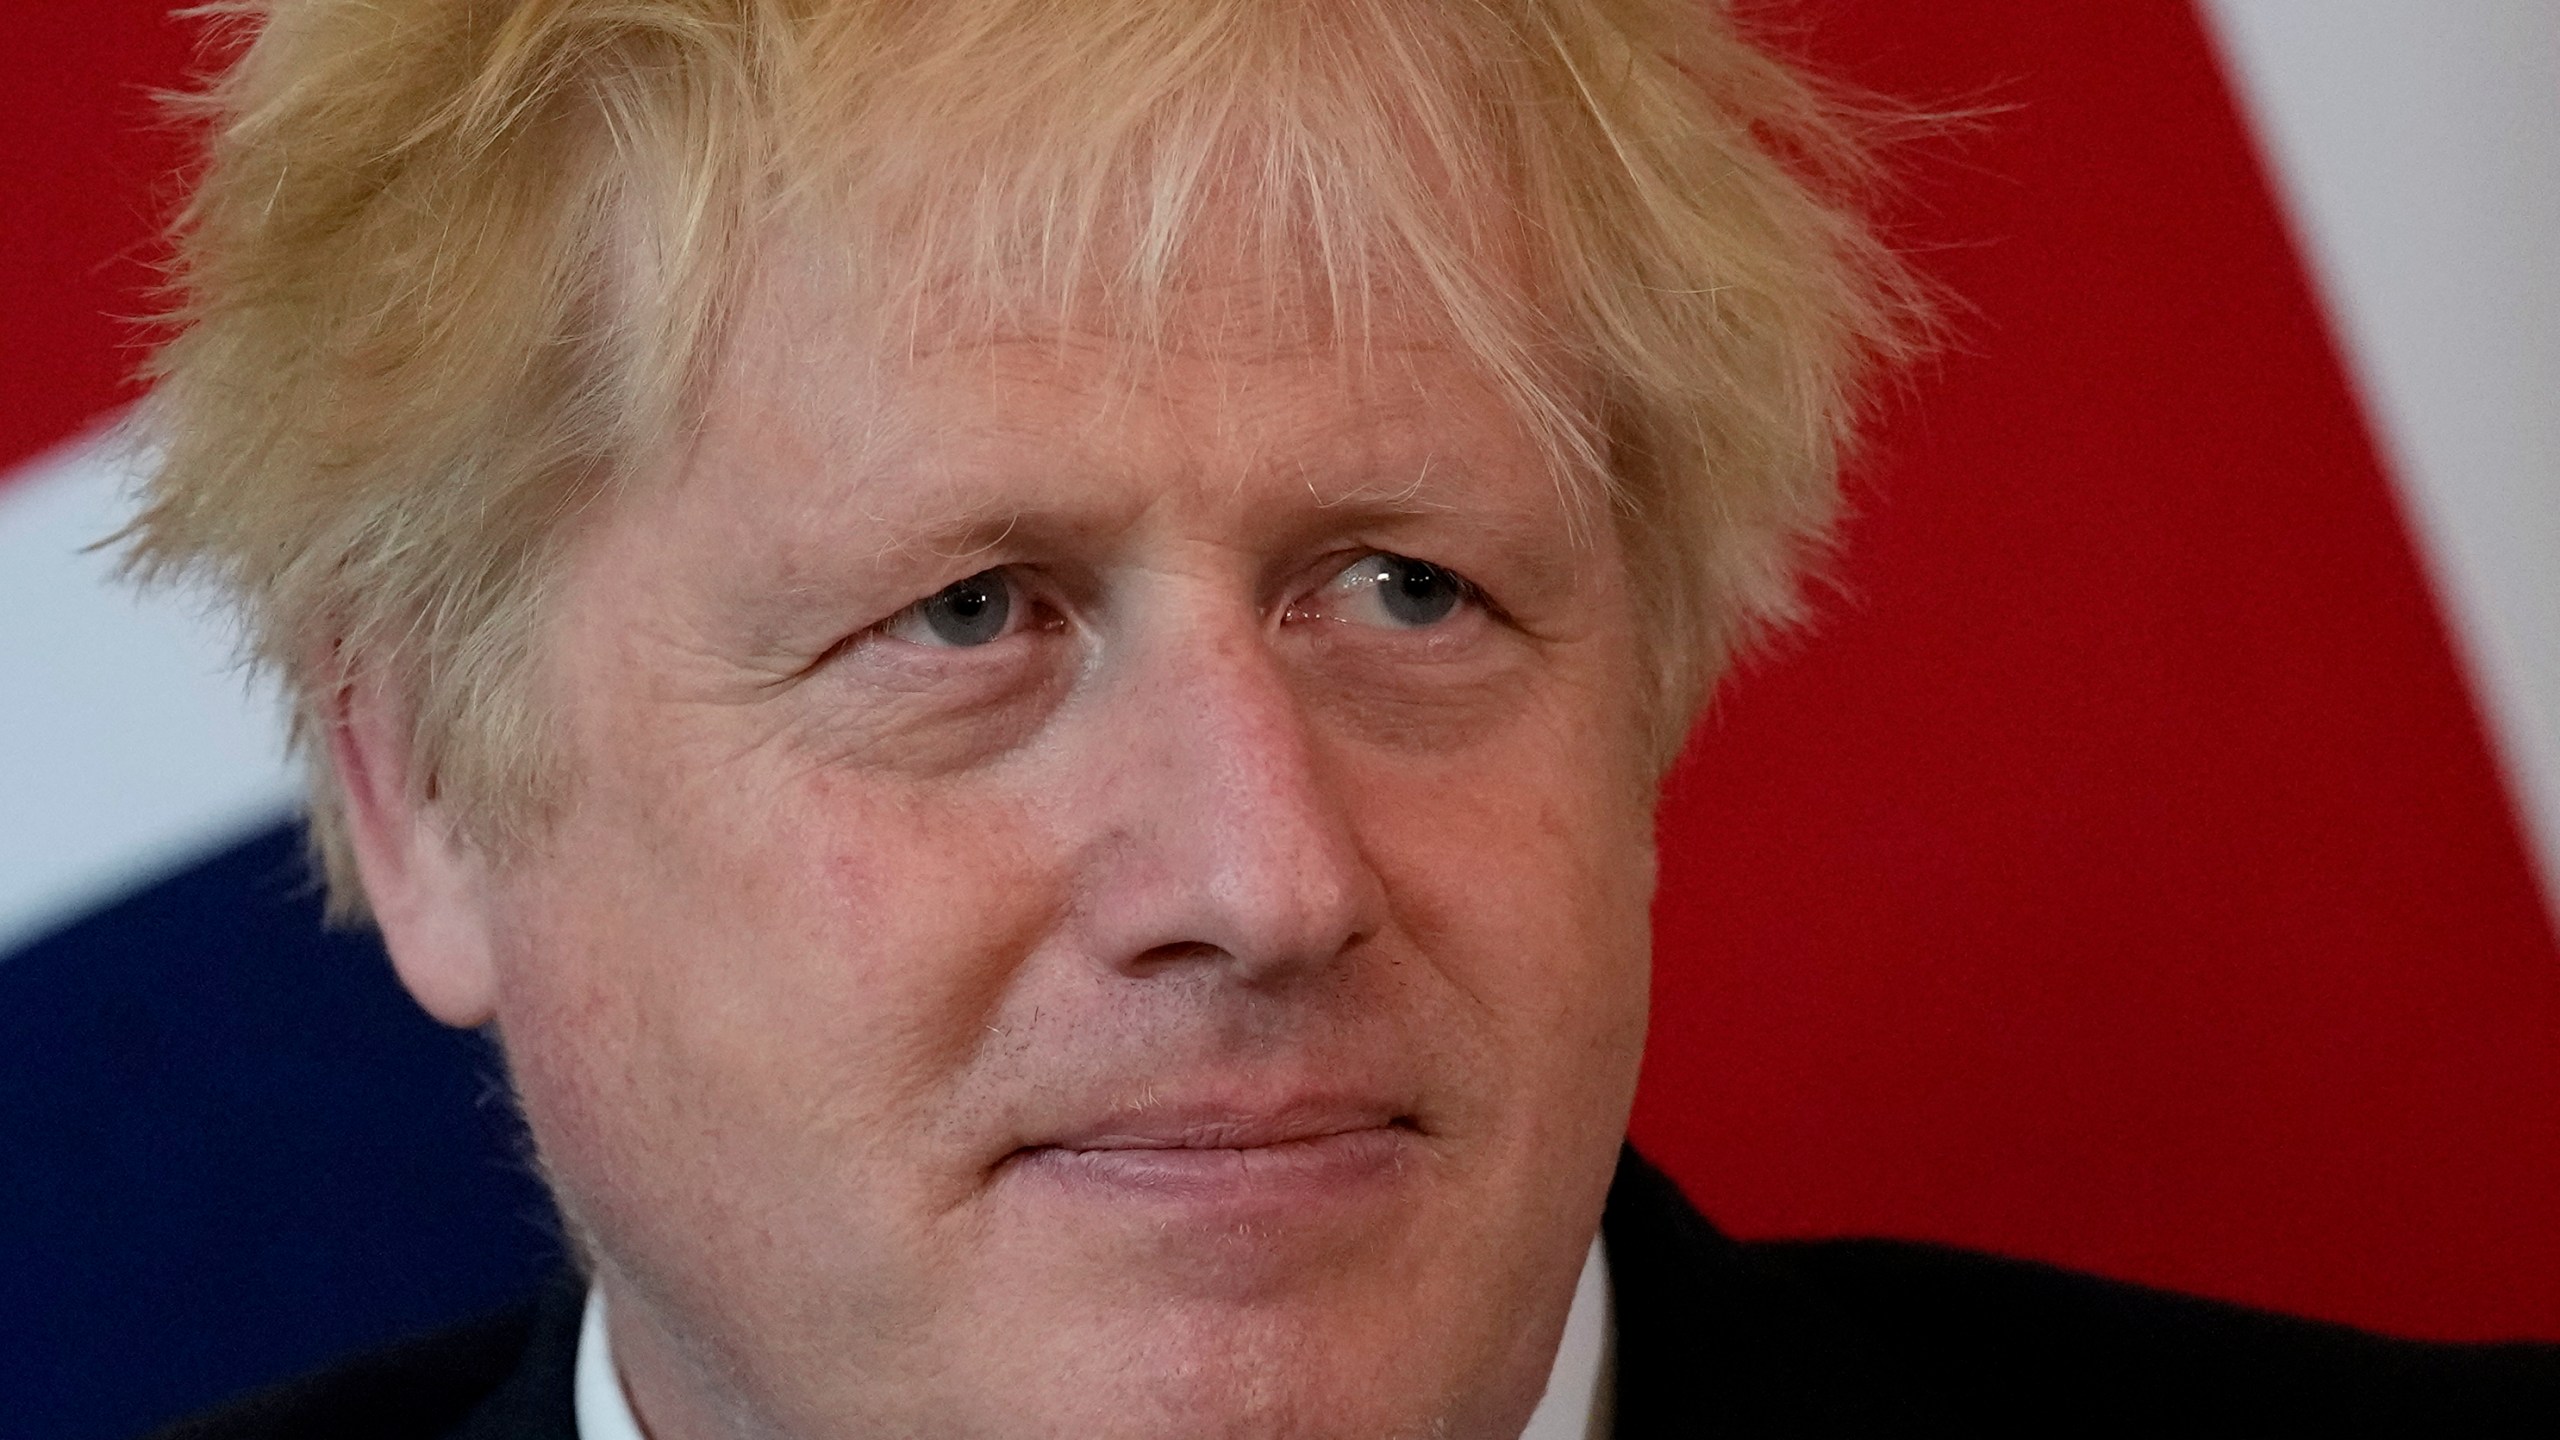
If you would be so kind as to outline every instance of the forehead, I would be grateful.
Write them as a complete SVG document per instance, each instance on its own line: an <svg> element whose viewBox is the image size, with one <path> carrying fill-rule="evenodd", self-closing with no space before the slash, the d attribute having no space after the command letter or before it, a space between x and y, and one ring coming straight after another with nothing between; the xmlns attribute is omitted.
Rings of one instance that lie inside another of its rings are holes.
<svg viewBox="0 0 2560 1440"><path fill-rule="evenodd" d="M1568 509L1571 497L1519 406L1424 312L1391 287L1345 299L1305 273L1231 266L1203 270L1131 307L1094 285L1042 304L944 289L885 305L844 274L822 245L777 244L748 284L711 385L688 469L705 485L770 487L780 476L823 477L806 499L854 502L885 524L936 509L1045 505L1115 493L1131 500L1236 498L1275 490L1321 507L1386 500L1416 508L1451 505L1486 485Z"/></svg>

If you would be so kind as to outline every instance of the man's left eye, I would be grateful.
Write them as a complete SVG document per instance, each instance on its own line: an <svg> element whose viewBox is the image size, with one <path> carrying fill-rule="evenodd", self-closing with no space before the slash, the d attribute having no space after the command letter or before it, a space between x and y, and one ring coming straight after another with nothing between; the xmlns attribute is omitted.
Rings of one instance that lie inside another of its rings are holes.
<svg viewBox="0 0 2560 1440"><path fill-rule="evenodd" d="M1475 598L1474 586L1453 571L1429 562L1385 552L1372 552L1341 571L1324 587L1322 609L1337 618L1393 628L1418 629L1439 624Z"/></svg>
<svg viewBox="0 0 2560 1440"><path fill-rule="evenodd" d="M1008 634L1017 605L1013 580L1002 568L983 571L945 587L887 622L882 633L899 640L935 648L964 648L986 645Z"/></svg>

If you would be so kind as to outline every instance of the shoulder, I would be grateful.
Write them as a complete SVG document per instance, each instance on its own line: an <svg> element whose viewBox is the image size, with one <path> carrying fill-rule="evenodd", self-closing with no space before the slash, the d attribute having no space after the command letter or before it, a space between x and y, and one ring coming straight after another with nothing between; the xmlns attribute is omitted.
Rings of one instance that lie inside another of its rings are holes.
<svg viewBox="0 0 2560 1440"><path fill-rule="evenodd" d="M1785 1338L1767 1367L1819 1377L1806 1393L1860 1395L1862 1421L1833 1433L1917 1433L1949 1427L1984 1435L2183 1436L2210 1435L2511 1435L2560 1433L2560 1346L2530 1343L2462 1345L2413 1341L2090 1276L2031 1262L1896 1240L1735 1243L1716 1233L1657 1172L1619 1177L1644 1224L1619 1223L1610 1235L1613 1280L1637 1280L1636 1306L1621 1305L1622 1327L1664 1330L1666 1311L1728 1311L1724 1331L1773 1329ZM1660 1342L1625 1336L1621 1354L1638 1355ZM1638 1247L1621 1265L1621 1239Z"/></svg>
<svg viewBox="0 0 2560 1440"><path fill-rule="evenodd" d="M564 1277L539 1295L491 1316L356 1358L319 1374L262 1392L157 1432L150 1440L499 1440L575 1440L571 1388L581 1288Z"/></svg>
<svg viewBox="0 0 2560 1440"><path fill-rule="evenodd" d="M1904 1241L1836 1240L1747 1245L1754 1258L1798 1280L1968 1411L2033 1424L2099 1426L2083 1433L2163 1434L2209 1426L2252 1433L2309 1428L2333 1434L2549 1434L2560 1425L2560 1347L2530 1343L2464 1345L2414 1341L2095 1277L2041 1264Z"/></svg>

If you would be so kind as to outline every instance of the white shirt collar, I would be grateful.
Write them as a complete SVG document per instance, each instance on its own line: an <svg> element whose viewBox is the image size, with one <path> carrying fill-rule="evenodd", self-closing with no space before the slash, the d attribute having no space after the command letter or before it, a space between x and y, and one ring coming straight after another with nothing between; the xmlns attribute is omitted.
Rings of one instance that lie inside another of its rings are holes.
<svg viewBox="0 0 2560 1440"><path fill-rule="evenodd" d="M1611 1431L1615 1348L1614 1306L1602 1242L1596 1235L1587 1253L1544 1395L1523 1432L1520 1440L1605 1440Z"/></svg>
<svg viewBox="0 0 2560 1440"><path fill-rule="evenodd" d="M611 1356L602 1289L591 1284L587 1292L576 1356L574 1389L577 1440L644 1440Z"/></svg>
<svg viewBox="0 0 2560 1440"><path fill-rule="evenodd" d="M1613 1306L1602 1244L1595 1236L1583 1268L1544 1395L1523 1432L1520 1440L1605 1440L1609 1426L1610 1373L1614 1362ZM574 1404L578 1440L644 1440L612 1360L601 1290L591 1286L586 1299L576 1359Z"/></svg>

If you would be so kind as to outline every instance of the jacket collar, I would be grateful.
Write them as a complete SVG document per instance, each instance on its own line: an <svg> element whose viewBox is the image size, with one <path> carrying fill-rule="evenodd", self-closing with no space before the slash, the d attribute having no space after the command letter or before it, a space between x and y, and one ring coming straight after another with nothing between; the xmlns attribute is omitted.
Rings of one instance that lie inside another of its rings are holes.
<svg viewBox="0 0 2560 1440"><path fill-rule="evenodd" d="M1620 1440L1667 1440L1671 1437L1860 1437L1947 1433L1929 1422L1920 1399L1870 1338L1775 1261L1722 1235L1691 1205L1675 1184L1629 1147L1623 1149L1602 1220L1617 1316L1614 1435Z"/></svg>

